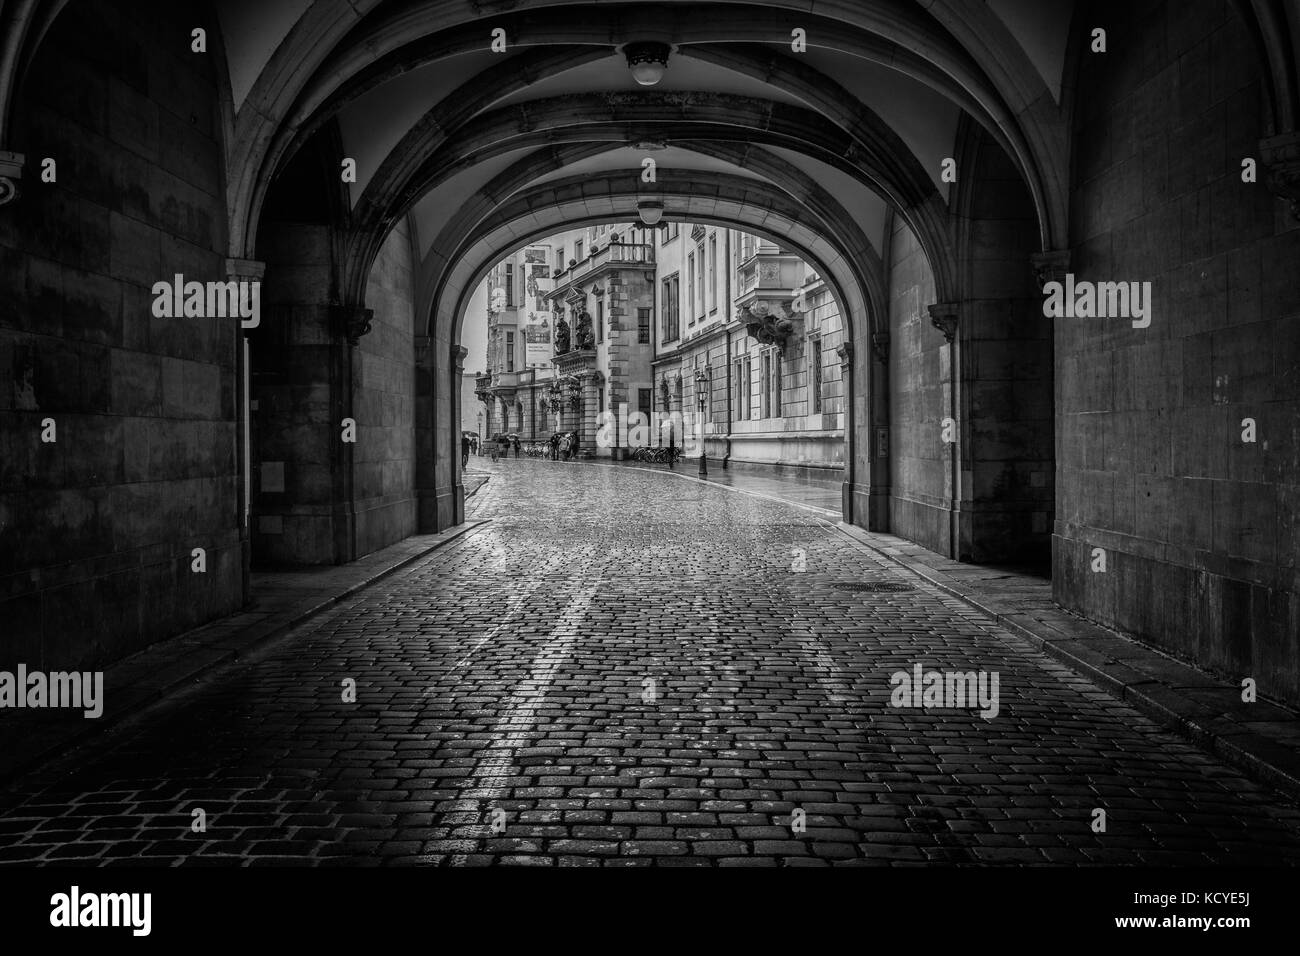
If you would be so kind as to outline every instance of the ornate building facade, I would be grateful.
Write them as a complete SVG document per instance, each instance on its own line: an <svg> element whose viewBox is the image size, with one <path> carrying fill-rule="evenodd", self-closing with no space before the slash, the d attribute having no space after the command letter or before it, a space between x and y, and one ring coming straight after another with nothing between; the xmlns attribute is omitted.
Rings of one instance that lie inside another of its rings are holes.
<svg viewBox="0 0 1300 956"><path fill-rule="evenodd" d="M738 231L669 221L654 229L618 223L573 230L525 247L493 268L486 280L489 305L486 370L476 381L484 434L512 433L524 440L544 440L556 431L576 431L582 457L622 457L639 444L682 446L697 455L701 437L708 458L725 462L832 472L844 466L844 396L837 350L845 341L839 309L823 279L797 256L775 244Z"/></svg>

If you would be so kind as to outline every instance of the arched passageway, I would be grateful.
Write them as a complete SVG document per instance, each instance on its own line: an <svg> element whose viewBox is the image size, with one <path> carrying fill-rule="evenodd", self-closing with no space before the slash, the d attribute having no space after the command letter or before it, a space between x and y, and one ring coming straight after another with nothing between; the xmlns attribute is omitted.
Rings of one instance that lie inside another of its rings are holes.
<svg viewBox="0 0 1300 956"><path fill-rule="evenodd" d="M470 289L496 257L563 223L634 221L640 200L663 201L668 219L732 225L789 244L826 273L845 316L850 435L841 517L967 562L1048 567L1061 604L1194 661L1259 677L1279 699L1298 700L1293 294L1285 263L1294 250L1296 75L1292 14L1266 4L1229 4L1220 16L1181 15L1162 4L1074 3L1048 13L1012 3L808 4L789 0L657 4L389 2L143 4L120 18L115 3L6 2L0 61L0 237L10 314L5 319L5 602L21 651L70 665L112 659L243 606L253 562L339 564L464 517L458 448L459 321ZM1151 325L1043 314L1043 285L1069 275L1089 283L1150 282ZM262 310L256 328L217 315L155 315L153 285L177 275L203 282L261 282ZM653 89L631 79L625 46L666 43L667 65ZM59 442L31 441L55 421ZM1112 41L1104 56L1093 49L1098 28Z"/></svg>

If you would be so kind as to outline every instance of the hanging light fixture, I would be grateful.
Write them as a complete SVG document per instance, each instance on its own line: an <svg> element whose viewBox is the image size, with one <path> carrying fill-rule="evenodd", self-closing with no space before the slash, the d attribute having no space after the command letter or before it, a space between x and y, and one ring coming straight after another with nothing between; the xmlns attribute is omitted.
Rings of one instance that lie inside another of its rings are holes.
<svg viewBox="0 0 1300 956"><path fill-rule="evenodd" d="M644 86L654 86L661 80L666 70L671 48L668 44L656 41L636 41L627 44L624 48L628 66L638 84Z"/></svg>
<svg viewBox="0 0 1300 956"><path fill-rule="evenodd" d="M656 227L662 219L664 211L664 204L658 200L642 200L638 202L637 211L641 222L648 227Z"/></svg>

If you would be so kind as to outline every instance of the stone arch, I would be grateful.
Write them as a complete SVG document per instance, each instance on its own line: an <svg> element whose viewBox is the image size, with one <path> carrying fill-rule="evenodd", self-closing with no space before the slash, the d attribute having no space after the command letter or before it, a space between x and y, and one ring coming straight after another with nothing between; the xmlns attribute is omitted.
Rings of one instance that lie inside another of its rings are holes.
<svg viewBox="0 0 1300 956"><path fill-rule="evenodd" d="M371 223L370 228L359 230L350 268L349 294L355 298L361 290L355 285L365 270L366 244L374 246L374 231L406 212L417 198L466 162L480 162L489 157L524 148L598 142L607 147L640 138L663 138L688 148L695 142L778 145L811 155L875 188L897 207L926 246L944 295L950 294L952 264L946 208L917 167L914 159L900 170L887 167L874 174L870 171L876 161L887 162L883 149L862 150L851 134L807 111L742 98L708 97L698 108L706 113L683 127L682 115L694 113L692 105L678 106L667 96L632 97L624 107L598 95L576 101L566 97L542 110L535 105L491 113L474 121L449 142L437 131L405 146L413 156L426 157L417 170L387 184L375 181L355 211L359 223ZM603 104L615 116L611 119L589 113Z"/></svg>
<svg viewBox="0 0 1300 956"><path fill-rule="evenodd" d="M435 286L430 303L430 333L420 340L417 373L420 394L428 397L417 409L421 529L439 529L463 519L456 457L447 457L451 433L443 423L454 417L456 396L450 385L458 377L459 325L471 290L501 256L557 229L611 221L634 221L625 211L637 192L631 181L600 194L588 179L585 194L577 182L548 183L523 193L463 240L451 262L456 264ZM859 260L836 239L807 224L809 217L800 205L760 182L721 176L719 181L701 183L697 178L660 192L670 217L741 229L778 241L814 263L827 280L844 320L848 395L846 429L851 451L846 457L844 508L846 519L868 524L872 457L870 443L861 435L868 410L870 348L855 349L855 338L870 341L870 286Z"/></svg>
<svg viewBox="0 0 1300 956"><path fill-rule="evenodd" d="M1014 153L1040 206L1044 249L1061 230L1050 223L1052 206L1043 197L1040 167L1060 166L1036 157L1035 152L1061 148L1051 128L1035 135L1030 146L1019 126L1020 122L1052 125L1052 117L1029 117L1022 108L1042 82L1021 56L1007 55L1013 42L987 20L966 27L967 50L951 34L953 14L944 3L927 13L880 2L825 7L812 14L797 0L773 0L743 6L744 17L731 16L724 41L752 40L770 43L773 35L786 35L790 12L829 28L815 33L824 42L899 69L960 101L974 99L981 119L987 119L1012 141ZM247 124L240 131L240 153L247 151L252 180L246 175L232 187L231 206L236 221L257 213L256 177L263 172L266 144L274 139L276 126L290 118L290 110L314 81L318 86L305 100L318 103L360 70L364 62L382 59L439 33L465 27L468 19L452 4L430 4L385 18L371 17L346 48L334 47L347 31L379 7L377 0L349 3L331 22L319 4L312 7L281 45L251 95ZM680 5L665 2L652 10L637 10L623 29L660 34L677 43L699 42L698 36L681 35ZM493 19L497 22L546 11L546 21L563 18L567 4L523 4ZM717 21L694 5L692 27ZM592 43L611 43L607 24L603 32L588 30ZM756 35L736 36L736 20ZM236 226L231 239L240 243L245 228ZM741 5L725 4L728 14L740 12ZM675 23L679 31L675 36L669 27Z"/></svg>

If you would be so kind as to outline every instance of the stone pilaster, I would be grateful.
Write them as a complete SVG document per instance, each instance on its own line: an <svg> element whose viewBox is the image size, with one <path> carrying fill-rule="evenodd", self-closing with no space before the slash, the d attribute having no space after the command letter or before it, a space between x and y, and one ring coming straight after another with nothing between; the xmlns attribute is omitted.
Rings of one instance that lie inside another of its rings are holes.
<svg viewBox="0 0 1300 956"><path fill-rule="evenodd" d="M246 331L260 324L260 313L258 321L251 324L241 320L242 333L232 335L237 396L236 435L240 484L238 497L240 514L237 524L240 535L243 601L247 605L251 600L251 510L252 494L251 403L251 344ZM226 281L261 281L265 273L265 263L257 260L230 258L225 260Z"/></svg>
<svg viewBox="0 0 1300 956"><path fill-rule="evenodd" d="M962 413L961 355L959 307L956 303L931 304L928 309L932 324L943 333L948 348L943 351L940 358L941 388L945 418L952 419L953 441L943 441L944 456L948 463L944 477L944 496L948 504L949 520L947 555L955 559L961 555L962 529L963 461L969 446L966 440L967 416ZM940 421L941 439L944 423Z"/></svg>

